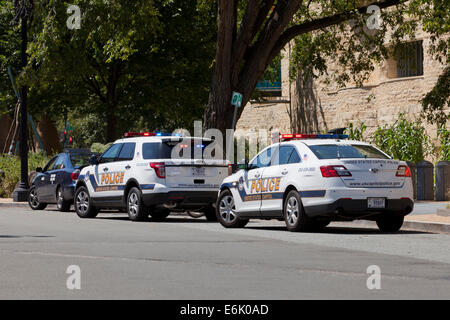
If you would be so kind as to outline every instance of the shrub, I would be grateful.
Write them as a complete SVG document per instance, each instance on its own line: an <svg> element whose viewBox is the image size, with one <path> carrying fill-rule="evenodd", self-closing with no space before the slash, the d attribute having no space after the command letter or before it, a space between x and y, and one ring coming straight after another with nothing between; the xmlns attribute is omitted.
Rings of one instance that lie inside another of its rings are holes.
<svg viewBox="0 0 450 320"><path fill-rule="evenodd" d="M93 143L90 148L91 150L91 152L98 153L103 153L112 143L105 144L97 143Z"/></svg>
<svg viewBox="0 0 450 320"><path fill-rule="evenodd" d="M20 157L7 155L0 155L0 168L3 172L0 178L0 197L11 197L13 192L16 185L20 180L21 173L20 166ZM51 158L46 156L42 153L30 153L28 161L28 172L34 171L38 167L44 167L49 160Z"/></svg>
<svg viewBox="0 0 450 320"><path fill-rule="evenodd" d="M439 128L437 132L440 142L439 151L440 161L450 161L450 131L446 129L446 128L445 124L442 124L440 128Z"/></svg>
<svg viewBox="0 0 450 320"><path fill-rule="evenodd" d="M350 140L365 141L364 134L367 128L367 126L363 123L365 122L361 122L357 128L353 123L349 123L347 128L344 133L348 135Z"/></svg>
<svg viewBox="0 0 450 320"><path fill-rule="evenodd" d="M432 145L429 138L425 133L425 129L418 118L414 123L407 120L404 114L400 114L398 120L390 126L379 127L375 132L373 139L374 144L394 158L406 161L410 161L417 163L421 161L432 152Z"/></svg>

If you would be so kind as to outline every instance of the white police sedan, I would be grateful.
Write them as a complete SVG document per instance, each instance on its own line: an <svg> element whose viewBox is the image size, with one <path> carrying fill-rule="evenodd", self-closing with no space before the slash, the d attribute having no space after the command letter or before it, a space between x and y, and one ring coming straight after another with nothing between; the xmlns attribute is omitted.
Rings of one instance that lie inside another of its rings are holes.
<svg viewBox="0 0 450 320"><path fill-rule="evenodd" d="M410 170L405 162L392 159L382 151L367 143L348 140L346 135L321 135L287 134L281 136L281 141L264 149L248 163L238 165L241 170L223 180L216 205L216 214L219 221L225 228L244 227L250 219L284 219L288 230L293 231L308 231L323 228L332 221L351 221L357 219L374 220L382 232L397 232L401 227L405 216L413 210L413 190Z"/></svg>

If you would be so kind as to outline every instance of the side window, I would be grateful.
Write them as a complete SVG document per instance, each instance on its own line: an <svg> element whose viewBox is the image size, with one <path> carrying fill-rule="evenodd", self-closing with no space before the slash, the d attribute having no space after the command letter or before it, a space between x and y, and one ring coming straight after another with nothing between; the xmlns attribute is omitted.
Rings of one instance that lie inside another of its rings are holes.
<svg viewBox="0 0 450 320"><path fill-rule="evenodd" d="M118 155L121 149L123 144L119 143L118 144L114 144L106 150L103 154L100 159L100 163L105 163L114 162Z"/></svg>
<svg viewBox="0 0 450 320"><path fill-rule="evenodd" d="M63 169L65 168L64 163L64 155L59 155L56 160L52 166L49 170L58 170Z"/></svg>
<svg viewBox="0 0 450 320"><path fill-rule="evenodd" d="M43 170L44 172L52 170L52 168L55 162L58 158L59 157L55 157L51 159L44 168Z"/></svg>
<svg viewBox="0 0 450 320"><path fill-rule="evenodd" d="M118 156L118 161L132 160L134 158L135 146L137 144L133 143L124 143L122 148Z"/></svg>
<svg viewBox="0 0 450 320"><path fill-rule="evenodd" d="M250 163L250 167L253 169L257 168L261 168L265 167L270 166L271 159L272 155L272 148L268 148L261 153Z"/></svg>
<svg viewBox="0 0 450 320"><path fill-rule="evenodd" d="M300 163L301 162L300 155L299 157L298 153L294 147L287 163L290 164L296 163Z"/></svg>
<svg viewBox="0 0 450 320"><path fill-rule="evenodd" d="M284 165L289 163L289 159L294 149L292 146L281 146L279 152L279 165Z"/></svg>

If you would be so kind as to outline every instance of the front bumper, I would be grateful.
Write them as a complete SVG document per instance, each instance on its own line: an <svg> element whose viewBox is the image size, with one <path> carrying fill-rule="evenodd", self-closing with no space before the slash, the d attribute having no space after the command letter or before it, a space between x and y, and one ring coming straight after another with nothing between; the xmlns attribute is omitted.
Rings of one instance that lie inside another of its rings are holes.
<svg viewBox="0 0 450 320"><path fill-rule="evenodd" d="M192 208L201 207L207 205L211 205L215 203L218 195L216 191L170 191L166 193L147 193L142 195L143 201L145 205L150 206L166 204L176 204L176 208Z"/></svg>
<svg viewBox="0 0 450 320"><path fill-rule="evenodd" d="M385 213L392 213L406 215L412 211L415 203L410 199L386 199L386 204L385 208L368 208L367 199L340 199L329 204L325 204L309 206L305 206L304 209L307 216L312 217L328 217L333 219L337 219L341 218L346 219L356 219L366 217L374 216Z"/></svg>

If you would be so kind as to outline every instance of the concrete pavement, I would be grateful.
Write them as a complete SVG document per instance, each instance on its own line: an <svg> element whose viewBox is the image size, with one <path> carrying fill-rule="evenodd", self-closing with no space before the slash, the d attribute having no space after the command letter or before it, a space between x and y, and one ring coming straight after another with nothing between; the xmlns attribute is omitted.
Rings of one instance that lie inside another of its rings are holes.
<svg viewBox="0 0 450 320"><path fill-rule="evenodd" d="M291 233L286 231L281 221L251 221L246 228L233 230L223 228L218 224L181 216L170 217L165 223L152 222L134 223L127 220L126 216L118 214L102 214L95 220L81 220L73 213L61 213L54 211L35 212L16 208L0 208L0 298L63 299L299 299L319 298L332 299L396 299L401 298L450 299L450 235L408 231L391 234L381 234L376 229L356 227L352 224L333 224L320 233ZM66 286L68 276L66 272L68 265L78 265L81 269L81 290L68 290ZM381 290L369 290L366 285L369 275L366 268L371 265L378 265L381 271Z"/></svg>

